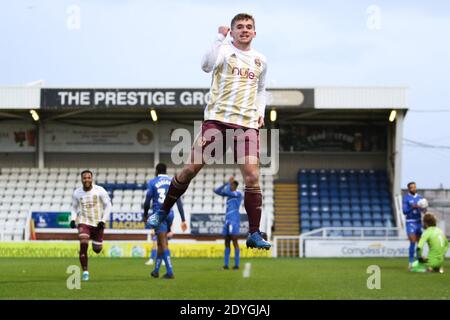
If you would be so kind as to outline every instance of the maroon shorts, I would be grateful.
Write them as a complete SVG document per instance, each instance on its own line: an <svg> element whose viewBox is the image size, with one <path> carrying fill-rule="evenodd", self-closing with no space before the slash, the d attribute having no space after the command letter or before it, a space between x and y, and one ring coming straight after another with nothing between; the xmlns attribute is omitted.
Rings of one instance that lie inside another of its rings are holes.
<svg viewBox="0 0 450 320"><path fill-rule="evenodd" d="M191 159L195 163L207 163L211 164L215 161L223 161L217 163L227 163L228 158L222 156L232 147L233 155L232 159L233 163L243 161L244 157L251 156L255 157L259 159L259 130L213 120L207 120L202 123L201 133L194 143L192 148Z"/></svg>
<svg viewBox="0 0 450 320"><path fill-rule="evenodd" d="M88 235L91 240L92 240L94 245L102 245L103 239L104 229L100 229L97 227L92 226L84 224L79 224L78 227L78 234L80 237L83 233L84 234Z"/></svg>

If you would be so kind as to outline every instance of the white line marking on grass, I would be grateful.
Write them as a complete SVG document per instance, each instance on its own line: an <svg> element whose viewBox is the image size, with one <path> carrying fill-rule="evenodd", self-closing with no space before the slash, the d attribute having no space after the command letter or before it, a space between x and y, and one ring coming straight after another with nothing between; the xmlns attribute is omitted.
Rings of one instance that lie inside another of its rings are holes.
<svg viewBox="0 0 450 320"><path fill-rule="evenodd" d="M248 278L250 277L251 269L251 263L247 262L246 264L245 262L245 265L243 273L243 278Z"/></svg>

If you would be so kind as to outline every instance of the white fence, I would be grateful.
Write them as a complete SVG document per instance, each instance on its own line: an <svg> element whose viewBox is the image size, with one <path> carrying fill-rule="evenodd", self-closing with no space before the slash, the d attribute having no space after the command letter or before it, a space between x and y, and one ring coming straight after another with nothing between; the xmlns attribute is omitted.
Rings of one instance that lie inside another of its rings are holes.
<svg viewBox="0 0 450 320"><path fill-rule="evenodd" d="M360 246L363 242L369 246L377 245L377 243L386 248L386 244L391 242L396 244L396 248L403 248L406 238L402 229L398 228L374 227L331 227L313 230L298 236L275 236L273 241L274 245L272 253L273 257L306 257L307 250L306 243L311 240L322 240L322 250L326 251L324 243L345 245L351 242L354 246L357 241ZM344 255L335 255L335 251L331 252L327 253L316 252L313 256L346 256ZM389 255L391 251L385 252L379 250L381 256ZM344 232L352 234L343 236Z"/></svg>

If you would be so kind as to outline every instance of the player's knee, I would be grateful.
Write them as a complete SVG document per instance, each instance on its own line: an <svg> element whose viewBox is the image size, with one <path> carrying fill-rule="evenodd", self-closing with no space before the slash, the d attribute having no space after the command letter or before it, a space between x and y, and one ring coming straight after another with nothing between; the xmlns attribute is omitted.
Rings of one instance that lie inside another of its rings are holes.
<svg viewBox="0 0 450 320"><path fill-rule="evenodd" d="M197 172L193 166L187 166L183 168L183 169L177 177L177 179L180 183L184 183L185 184L190 182L195 176Z"/></svg>

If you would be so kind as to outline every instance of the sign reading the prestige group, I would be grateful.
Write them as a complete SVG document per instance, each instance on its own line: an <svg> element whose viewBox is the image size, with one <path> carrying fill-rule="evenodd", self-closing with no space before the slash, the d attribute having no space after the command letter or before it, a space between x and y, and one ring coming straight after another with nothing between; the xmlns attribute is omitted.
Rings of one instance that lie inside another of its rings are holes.
<svg viewBox="0 0 450 320"><path fill-rule="evenodd" d="M174 89L166 88L162 89L152 88L148 89L142 88L138 89L120 88L43 88L41 91L41 109L81 108L166 108L181 107L204 108L208 102L209 98L209 89L203 88L192 89L188 88L184 89ZM266 94L267 105L285 108L314 108L314 89L267 89Z"/></svg>
<svg viewBox="0 0 450 320"><path fill-rule="evenodd" d="M126 107L130 108L155 107L204 107L208 100L208 89L58 89L49 88L41 90L41 108L51 109L54 108L74 108L95 107L122 108Z"/></svg>

